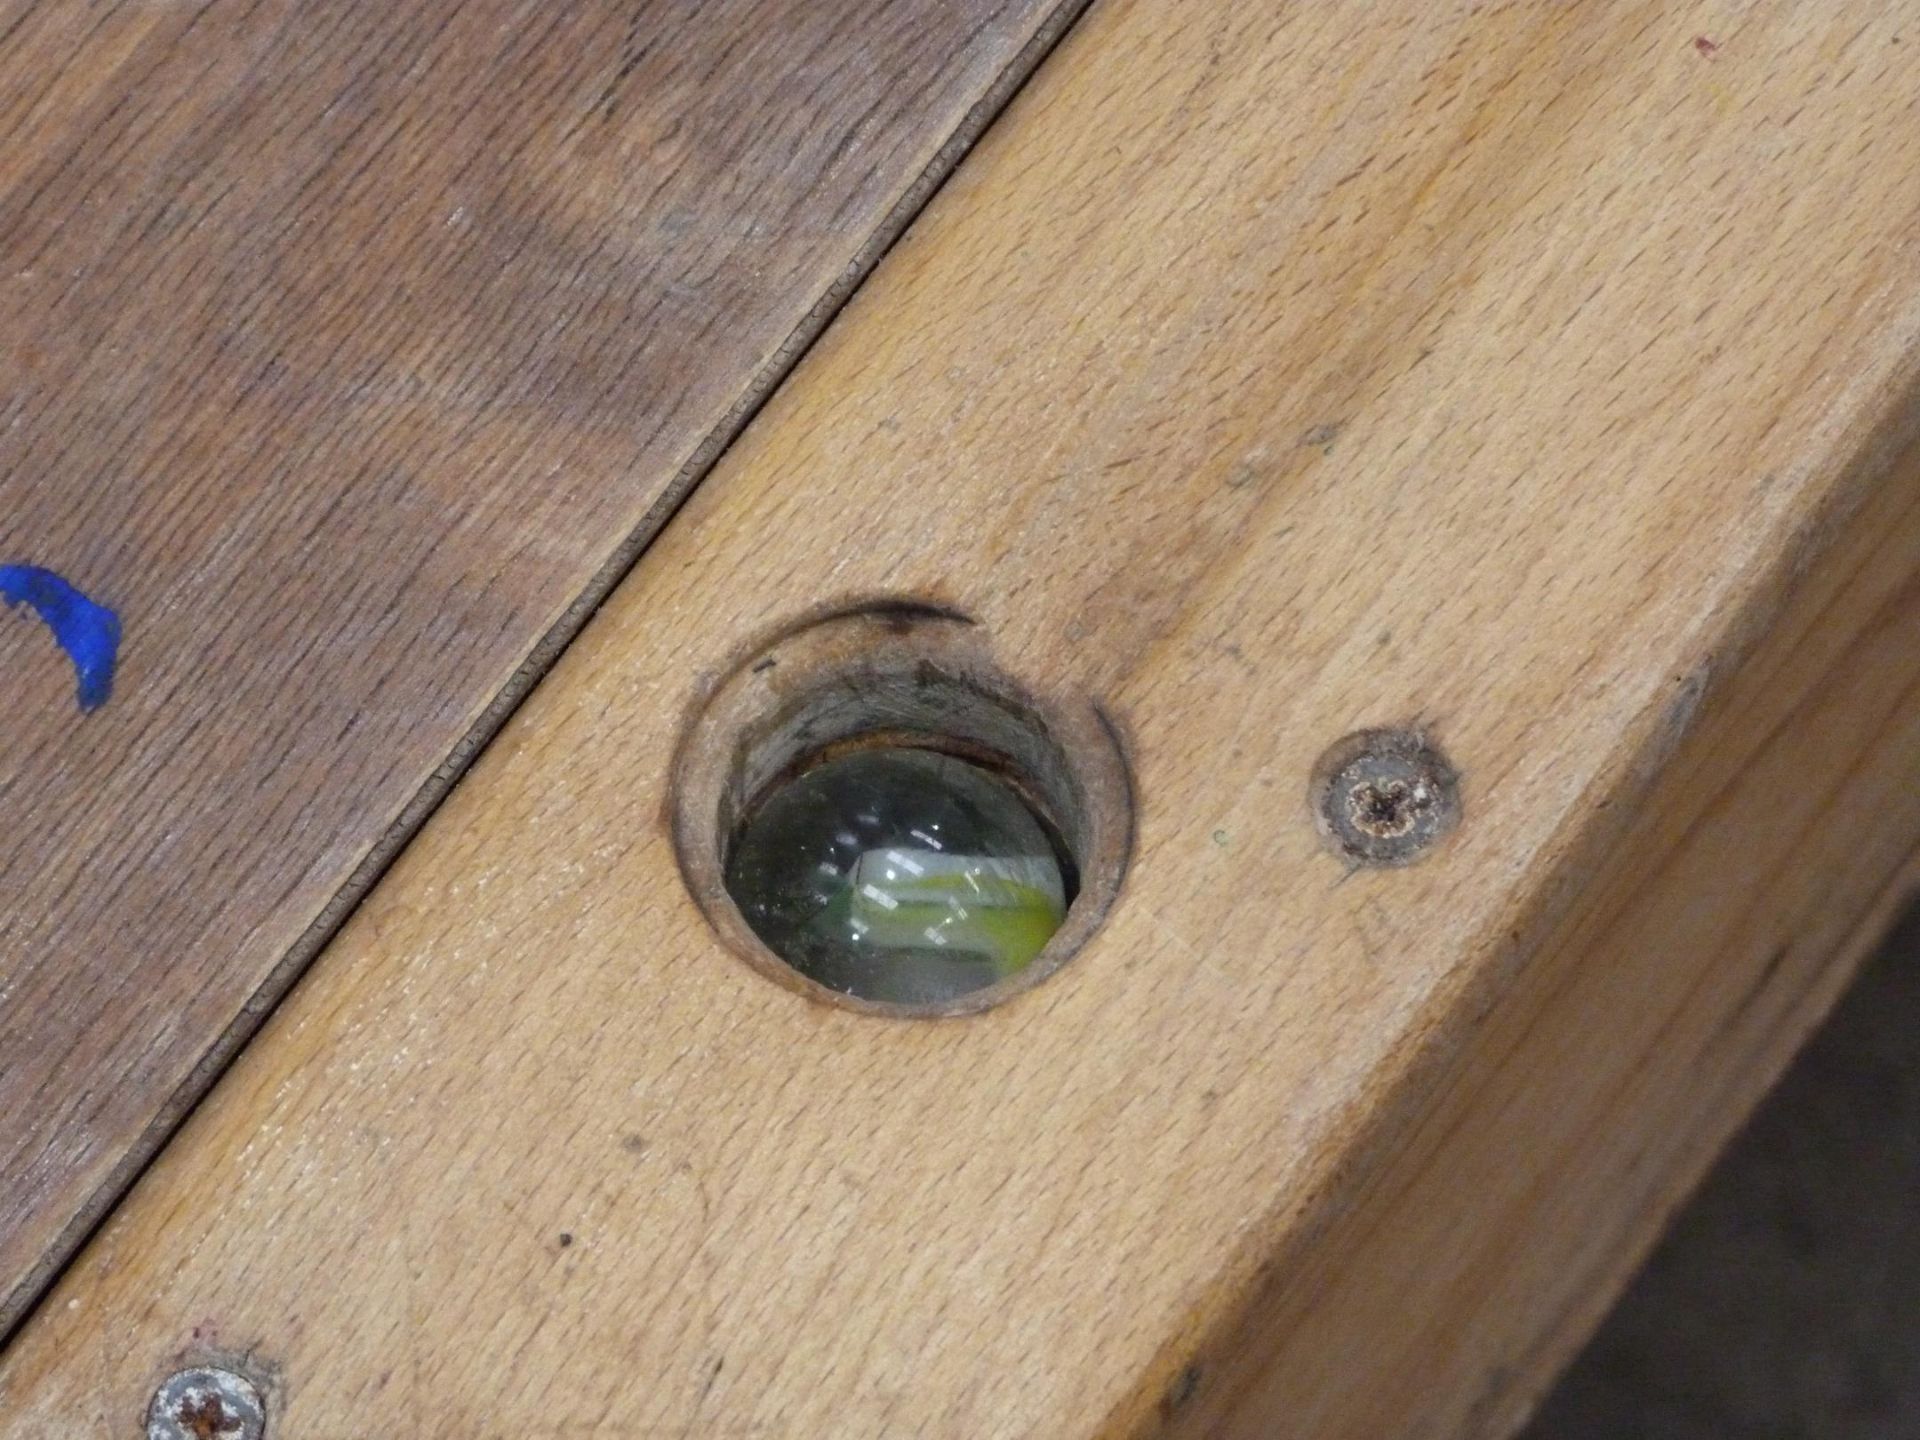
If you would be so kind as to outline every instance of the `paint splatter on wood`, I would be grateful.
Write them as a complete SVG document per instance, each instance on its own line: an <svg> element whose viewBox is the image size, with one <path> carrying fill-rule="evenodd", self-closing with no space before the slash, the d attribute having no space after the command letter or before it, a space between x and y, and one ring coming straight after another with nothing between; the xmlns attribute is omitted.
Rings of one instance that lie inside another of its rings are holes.
<svg viewBox="0 0 1920 1440"><path fill-rule="evenodd" d="M83 712L97 709L110 698L121 633L119 618L112 610L95 602L56 573L33 565L0 565L0 598L10 606L26 605L35 612L70 659L76 672L78 704Z"/></svg>

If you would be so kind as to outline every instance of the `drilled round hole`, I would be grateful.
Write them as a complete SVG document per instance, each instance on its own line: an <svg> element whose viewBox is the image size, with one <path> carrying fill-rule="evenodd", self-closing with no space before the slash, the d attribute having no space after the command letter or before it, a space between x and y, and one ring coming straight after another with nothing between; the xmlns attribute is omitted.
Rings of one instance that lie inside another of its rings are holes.
<svg viewBox="0 0 1920 1440"><path fill-rule="evenodd" d="M1087 939L1118 891L1131 832L1127 779L1115 739L1090 703L1040 695L997 669L978 630L945 614L892 608L836 617L794 632L748 660L720 687L691 730L676 772L675 833L691 888L723 936L760 969L817 998L888 1013L939 1015L985 1009L1049 975Z"/></svg>

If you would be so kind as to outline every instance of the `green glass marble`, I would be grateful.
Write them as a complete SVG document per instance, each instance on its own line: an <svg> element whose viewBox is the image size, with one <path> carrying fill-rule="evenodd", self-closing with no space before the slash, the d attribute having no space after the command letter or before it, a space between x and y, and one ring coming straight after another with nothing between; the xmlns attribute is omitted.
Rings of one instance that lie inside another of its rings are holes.
<svg viewBox="0 0 1920 1440"><path fill-rule="evenodd" d="M874 747L816 765L766 798L739 835L727 865L727 889L756 934L783 960L828 988L867 999L922 1006L947 1002L1016 974L1032 962L1062 923L1071 897L1054 845L1023 799L999 777L979 766L931 750Z"/></svg>

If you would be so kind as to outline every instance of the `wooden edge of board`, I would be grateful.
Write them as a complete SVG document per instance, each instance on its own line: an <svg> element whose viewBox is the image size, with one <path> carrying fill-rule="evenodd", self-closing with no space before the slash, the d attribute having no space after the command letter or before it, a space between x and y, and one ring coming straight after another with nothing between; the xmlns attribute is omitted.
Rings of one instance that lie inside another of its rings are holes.
<svg viewBox="0 0 1920 1440"><path fill-rule="evenodd" d="M1737 614L1700 662L1712 688L1690 689L1613 796L1591 809L1560 884L1547 886L1510 935L1513 960L1484 992L1459 1006L1360 1129L1351 1155L1284 1244L1260 1261L1256 1285L1210 1338L1171 1354L1111 1427L1113 1435L1256 1437L1285 1432L1488 1440L1516 1431L1656 1240L1663 1225L1920 888L1920 444L1914 444L1920 389L1901 385L1835 502L1780 556L1779 576Z"/></svg>

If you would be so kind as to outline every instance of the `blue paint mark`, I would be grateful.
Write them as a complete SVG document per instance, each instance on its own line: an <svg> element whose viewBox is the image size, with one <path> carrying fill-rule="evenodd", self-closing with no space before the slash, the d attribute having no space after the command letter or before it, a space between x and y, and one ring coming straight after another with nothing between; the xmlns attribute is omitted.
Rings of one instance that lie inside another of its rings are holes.
<svg viewBox="0 0 1920 1440"><path fill-rule="evenodd" d="M120 622L113 611L94 602L55 573L35 566L0 565L0 599L11 606L30 605L74 664L78 685L77 700L82 711L93 711L110 698L120 638Z"/></svg>

